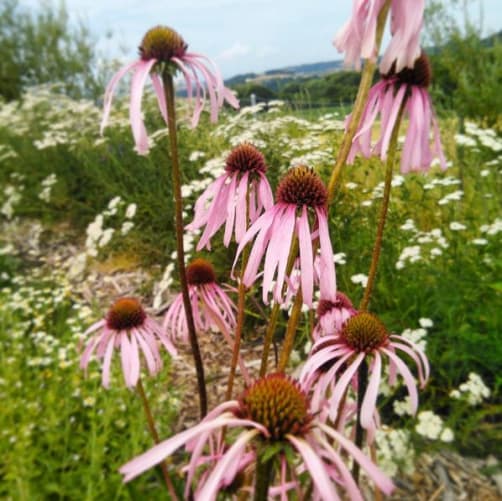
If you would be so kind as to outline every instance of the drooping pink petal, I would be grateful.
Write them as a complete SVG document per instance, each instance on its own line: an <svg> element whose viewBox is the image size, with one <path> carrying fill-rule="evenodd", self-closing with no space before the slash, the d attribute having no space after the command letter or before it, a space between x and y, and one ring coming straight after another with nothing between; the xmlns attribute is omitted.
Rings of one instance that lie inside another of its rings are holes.
<svg viewBox="0 0 502 501"><path fill-rule="evenodd" d="M152 73L150 75L161 113L166 125L168 120L167 115L167 107L165 93L163 85L161 79L157 73Z"/></svg>
<svg viewBox="0 0 502 501"><path fill-rule="evenodd" d="M119 470L124 477L124 482L128 482L143 472L156 465L190 440L206 431L212 430L223 427L248 426L255 428L265 434L268 434L267 430L262 426L252 421L235 418L232 413L220 414L220 416L212 420L203 421L199 424L164 441L159 443L148 451L135 458L122 466Z"/></svg>
<svg viewBox="0 0 502 501"><path fill-rule="evenodd" d="M341 445L362 467L373 481L384 494L390 495L394 489L394 485L390 479L368 458L364 455L362 451L340 433L329 426L319 422L319 428Z"/></svg>
<svg viewBox="0 0 502 501"><path fill-rule="evenodd" d="M411 413L414 415L416 413L418 406L418 396L416 384L415 380L405 363L390 350L382 347L382 350L395 364L398 370L403 377L405 383L408 389L410 400Z"/></svg>
<svg viewBox="0 0 502 501"><path fill-rule="evenodd" d="M320 208L316 208L316 211L319 228L320 256L320 274L319 281L321 297L329 297L329 294L333 294L336 293L336 277L334 259L329 233L326 210Z"/></svg>
<svg viewBox="0 0 502 501"><path fill-rule="evenodd" d="M135 69L140 63L140 61L135 61L128 64L119 70L112 78L108 84L105 91L104 100L104 106L103 115L100 127L100 134L103 134L104 129L106 126L110 114L112 101L115 90L117 85L120 80L125 74L131 70Z"/></svg>
<svg viewBox="0 0 502 501"><path fill-rule="evenodd" d="M246 446L253 438L259 434L258 430L254 429L245 432L240 435L224 455L218 462L214 470L210 475L199 494L199 499L210 500L216 499L216 496L221 485L222 480L226 472L234 462L238 462Z"/></svg>
<svg viewBox="0 0 502 501"><path fill-rule="evenodd" d="M302 213L298 221L298 233L301 273L301 280L303 301L307 306L312 307L313 287L314 278L313 259L312 241L310 231L307 211L307 207L304 205L302 209Z"/></svg>
<svg viewBox="0 0 502 501"><path fill-rule="evenodd" d="M332 409L338 409L339 405L344 393L352 378L358 369L361 363L365 357L365 353L359 353L355 359L351 363L344 372L342 376L340 377L333 390L333 393L330 400L330 405Z"/></svg>
<svg viewBox="0 0 502 501"><path fill-rule="evenodd" d="M146 80L151 70L156 63L155 59L145 60L141 60L137 66L131 80L131 91L129 112L132 131L138 154L147 154L149 149L148 139L145 126L143 121L141 109L141 103Z"/></svg>
<svg viewBox="0 0 502 501"><path fill-rule="evenodd" d="M398 72L407 67L412 68L415 61L420 55L420 34L423 22L423 17L425 4L425 0L393 0L391 8L391 27L392 37L385 51L380 64L380 73L387 74L395 63L395 71Z"/></svg>
<svg viewBox="0 0 502 501"><path fill-rule="evenodd" d="M426 355L422 350L417 344L407 339L402 336L393 334L395 335L391 335L391 339L396 340L400 342L410 346L416 353L420 358L422 362L424 370L424 380L428 380L430 376L430 365Z"/></svg>
<svg viewBox="0 0 502 501"><path fill-rule="evenodd" d="M364 500L359 489L347 467L339 455L328 442L328 441L322 438L317 438L323 447L323 451L336 467L341 476L342 483L348 494L350 501L364 501Z"/></svg>
<svg viewBox="0 0 502 501"><path fill-rule="evenodd" d="M106 351L104 356L102 372L102 383L103 387L107 389L109 388L110 374L110 370L111 360L113 352L114 342L115 341L114 337L111 337L107 344Z"/></svg>
<svg viewBox="0 0 502 501"><path fill-rule="evenodd" d="M326 471L325 466L317 454L306 440L287 434L286 439L292 443L292 444L302 457L307 470L314 484L322 499L326 501L338 500L339 497Z"/></svg>
<svg viewBox="0 0 502 501"><path fill-rule="evenodd" d="M375 412L379 386L380 384L382 364L380 353L377 351L374 352L374 363L371 372L367 389L365 393L361 408L361 412L360 416L361 422L361 426L366 429L371 426L374 412Z"/></svg>

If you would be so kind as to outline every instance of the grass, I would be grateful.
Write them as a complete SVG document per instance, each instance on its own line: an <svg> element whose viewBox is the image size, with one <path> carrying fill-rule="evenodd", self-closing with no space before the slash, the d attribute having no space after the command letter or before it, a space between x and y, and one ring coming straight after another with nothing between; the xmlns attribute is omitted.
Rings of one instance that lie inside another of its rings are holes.
<svg viewBox="0 0 502 501"><path fill-rule="evenodd" d="M19 221L39 221L46 235L84 246L88 224L103 213L104 226L116 229L110 242L97 248L98 256L88 261L91 270L148 268L157 284L174 248L172 197L165 135L158 137L148 158L135 155L124 109L114 112L115 121L102 141L97 134L100 112L91 103L77 102L47 92L27 95L24 102L5 105L0 111L1 158L4 166L0 172L4 234L0 243L0 342L5 361L0 365L0 396L5 404L1 417L0 496L18 499L61 498L112 499L161 498L161 484L153 472L124 487L116 470L126 460L149 447L151 442L145 431L139 399L121 386L118 372L111 391L101 389L97 364L86 380L78 367L79 342L86 327L101 315L102 304L89 306L73 294L71 278L39 263L39 255L19 248L15 235ZM474 146L462 146L455 140L456 120L443 122L443 139L452 165L444 174L435 168L429 175L396 176L372 307L391 330L418 329L421 317L433 320L424 337L433 370L431 382L421 396L421 409L435 411L456 434L452 447L466 454L486 455L498 452L501 378L500 249L495 219L500 216L500 149L484 140L493 133L480 128L470 130ZM274 187L291 162L309 163L327 180L341 136L342 123L332 116L289 114L278 106L266 112L227 115L215 127L206 122L193 131L180 124L180 148L188 215L202 188L221 171L225 156L231 147L247 139L262 149L269 166L269 180ZM334 252L345 253L345 264L337 264L338 287L357 303L364 289L352 279L369 268L384 169L378 160L357 160L354 166L346 168L330 217ZM162 423L162 436L168 436L177 407L176 396L167 391L168 369L146 387ZM450 397L450 392L466 381L470 372L479 374L491 391L491 397L475 407ZM382 398L383 421L410 431L416 450L445 447L445 443L425 439L414 432L415 418L395 415L391 399ZM235 248L225 249L216 240L212 253L203 253L216 263L220 280L228 282ZM263 326L261 311L251 304L245 336L254 338ZM133 229L125 236L119 231L127 204L138 204ZM151 100L145 109L150 132L161 127ZM52 174L57 175L48 200L41 199L42 181ZM401 254L409 247L419 248L411 262ZM110 210L109 201L120 195L119 210ZM143 287L147 299L155 295L149 281ZM296 344L301 355L306 335ZM465 229L451 229L459 222ZM462 194L446 198L461 189Z"/></svg>

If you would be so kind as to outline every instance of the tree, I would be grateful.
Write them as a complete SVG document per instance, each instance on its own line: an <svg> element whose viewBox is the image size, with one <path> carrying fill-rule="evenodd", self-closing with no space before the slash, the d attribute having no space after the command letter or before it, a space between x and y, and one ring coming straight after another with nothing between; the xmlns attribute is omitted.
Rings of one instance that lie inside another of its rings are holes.
<svg viewBox="0 0 502 501"><path fill-rule="evenodd" d="M426 43L434 48L430 53L434 77L433 93L435 102L439 103L446 108L453 108L462 117L483 118L490 124L496 123L502 108L502 95L499 90L502 77L502 49L500 33L483 39L482 18L483 20L482 2L479 2L480 12L478 24L472 21L469 15L469 6L474 2L467 0L429 0L426 12ZM458 21L458 11L463 10L463 23Z"/></svg>
<svg viewBox="0 0 502 501"><path fill-rule="evenodd" d="M102 92L96 78L96 59L95 44L87 27L82 23L71 23L63 1L57 7L48 2L43 3L37 13L32 13L20 6L18 0L2 0L0 7L0 96L7 100L17 99L26 87L46 83L60 83L65 91L73 97L94 97Z"/></svg>

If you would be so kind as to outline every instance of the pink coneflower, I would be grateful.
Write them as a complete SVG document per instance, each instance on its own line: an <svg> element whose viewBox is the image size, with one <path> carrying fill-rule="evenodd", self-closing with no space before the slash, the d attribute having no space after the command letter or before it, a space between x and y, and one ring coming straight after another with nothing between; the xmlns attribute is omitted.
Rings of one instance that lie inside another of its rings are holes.
<svg viewBox="0 0 502 501"><path fill-rule="evenodd" d="M215 409L199 424L159 444L121 467L120 471L127 482L157 464L183 446L190 452L190 462L187 469L190 487L198 465L207 459L203 452L211 442L218 443L222 429L241 428L240 433L233 438L232 445L228 445L224 454L217 456L211 471L198 482L197 499L214 500L221 489L227 487L249 462L250 457L256 462L257 449L272 447L277 451L281 450L280 444L291 447L298 453L300 464L296 458L290 463L290 458L280 453L280 483L285 484L288 477L284 470L290 470L289 478L297 479L296 470L309 472L314 488L314 499L333 500L339 499L335 484L339 484L345 489L352 500L363 500L362 495L339 454L339 447L343 448L349 455L365 469L369 476L384 493L389 494L393 488L392 482L349 440L332 428L317 420L311 411L308 398L297 382L282 374L272 374L258 380L246 390L238 401L230 401L222 404ZM270 468L275 469L277 461L270 461ZM291 485L299 485L296 479Z"/></svg>
<svg viewBox="0 0 502 501"><path fill-rule="evenodd" d="M332 420L336 418L340 402L364 360L370 361L368 386L361 406L361 424L363 428L372 428L376 409L376 402L382 373L383 357L389 359L389 384L394 385L397 373L401 374L407 387L410 397L412 412L416 412L418 404L418 397L415 379L405 363L396 354L396 350L402 351L416 363L421 387L425 386L430 370L428 361L424 353L413 343L399 335L389 334L382 322L375 316L366 312L360 312L347 320L338 335L321 337L312 347L311 354L302 371L300 379L304 384L310 387L314 384L314 401L319 402L331 392L329 399L329 414Z"/></svg>
<svg viewBox="0 0 502 501"><path fill-rule="evenodd" d="M196 258L186 267L186 274L195 327L196 331L201 333L216 330L222 333L229 346L233 349L234 341L231 337L236 325L236 320L235 316L236 306L227 294L217 283L214 269L210 262L201 258ZM189 343L189 334L187 326L182 294L179 293L169 307L164 317L163 326L170 335L185 343ZM250 377L240 357L239 362L242 374L246 381Z"/></svg>
<svg viewBox="0 0 502 501"><path fill-rule="evenodd" d="M406 67L413 67L413 63L420 54L420 48L419 41L423 20L425 0L392 0L390 9L392 38L383 56L380 67L382 72L387 73L395 61L397 72ZM376 49L376 32L378 16L386 0L353 0L352 18L346 23L334 39L334 44L339 52L345 52L345 64L359 69L361 58L375 60L377 56Z"/></svg>
<svg viewBox="0 0 502 501"><path fill-rule="evenodd" d="M186 267L186 273L194 319L195 327L198 332L207 332L213 329L220 330L226 335L230 335L236 324L235 314L236 306L222 288L218 285L213 267L209 261L201 258L196 258ZM189 340L183 303L182 294L179 293L169 307L164 318L163 327L174 337L185 343Z"/></svg>
<svg viewBox="0 0 502 501"><path fill-rule="evenodd" d="M171 355L176 355L176 349L168 337L162 329L153 319L149 318L137 299L126 297L117 300L110 308L105 318L92 325L83 335L95 333L88 343L81 358L80 367L86 371L91 357L95 351L98 358L103 359L102 378L102 383L105 388L109 388L111 359L114 349L119 349L121 354L122 370L126 385L130 388L134 387L138 382L140 374L140 352L142 352L150 375L154 375L163 367L158 347L159 341Z"/></svg>
<svg viewBox="0 0 502 501"><path fill-rule="evenodd" d="M150 76L162 116L167 124L167 105L161 75L165 71L173 73L180 70L184 77L189 100L193 101L195 88L195 103L191 122L192 128L197 125L204 106L207 86L210 104L210 117L213 122L217 120L218 111L226 100L234 109L239 107L238 101L229 89L225 87L220 73L211 60L203 55L196 53L187 52L187 45L181 36L171 28L164 26L158 26L149 30L144 37L139 48L140 59L129 64L122 68L113 76L106 89L104 100L104 111L101 126L101 133L106 125L110 113L113 95L120 79L132 70L130 108L130 121L137 152L142 155L148 153L149 148L148 139L141 111L142 96L147 77Z"/></svg>
<svg viewBox="0 0 502 501"><path fill-rule="evenodd" d="M274 300L279 303L285 302L282 292L284 283L287 279L286 270L293 239L298 238L299 248L299 262L300 280L304 303L311 307L313 295L314 273L313 240L318 238L320 250L320 277L321 296L324 290L333 290L336 281L333 255L327 223L327 191L319 176L311 169L305 166L299 166L289 170L280 182L276 192L276 203L257 219L242 238L238 248L234 265L245 246L256 236L256 240L250 253L243 279L244 285L249 286L257 279L259 264L265 254L263 282L263 300L268 303L268 293L273 291ZM313 222L313 228L310 227L309 216ZM272 281L276 275L275 285Z"/></svg>
<svg viewBox="0 0 502 501"><path fill-rule="evenodd" d="M336 334L341 330L343 325L350 317L354 316L357 312L349 298L344 294L338 291L337 290L334 300L324 299L320 299L317 310L318 322L314 328L313 335L314 340L318 339L322 336L331 336Z"/></svg>
<svg viewBox="0 0 502 501"><path fill-rule="evenodd" d="M225 224L224 245L228 247L233 233L235 236L235 240L238 244L248 228L248 222L253 223L262 212L273 205L273 197L271 189L265 174L267 167L262 153L250 143L243 143L233 149L225 161L225 173L216 179L204 192L196 202L194 220L186 228L191 231L205 226L196 250L200 250L204 247L210 248L210 240L219 229ZM249 214L247 214L247 198L249 202Z"/></svg>
<svg viewBox="0 0 502 501"><path fill-rule="evenodd" d="M441 168L446 169L446 163L441 144L439 129L433 110L431 99L426 88L430 85L432 75L429 61L426 55L422 54L415 62L413 69L405 69L396 74L393 70L388 74L382 76L382 80L371 88L363 115L348 158L348 163L352 163L355 157L359 153L366 157L373 155L379 155L382 160L386 160L391 137L401 106L404 106L404 112L408 115L409 121L401 157L401 173L407 173L413 171L427 171L435 157L439 157ZM372 146L372 128L380 113L380 137L377 143ZM434 134L434 144L431 150L430 140L431 128Z"/></svg>

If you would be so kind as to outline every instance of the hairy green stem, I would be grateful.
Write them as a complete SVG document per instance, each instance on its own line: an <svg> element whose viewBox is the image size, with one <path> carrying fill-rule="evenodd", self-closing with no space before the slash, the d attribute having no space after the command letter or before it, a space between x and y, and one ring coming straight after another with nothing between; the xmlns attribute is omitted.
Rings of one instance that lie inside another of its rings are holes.
<svg viewBox="0 0 502 501"><path fill-rule="evenodd" d="M328 202L330 205L333 201L335 192L342 170L345 165L351 149L353 139L357 131L361 117L362 116L377 64L376 61L368 59L365 63L360 82L349 125L347 130L342 140L333 170L328 185ZM375 44L377 54L380 47L390 5L390 0L387 0L379 13L378 17Z"/></svg>
<svg viewBox="0 0 502 501"><path fill-rule="evenodd" d="M359 367L358 374L357 408L357 418L355 440L355 445L360 449L362 448L364 435L364 431L361 424L361 409L368 382L368 365L366 359L364 359ZM358 462L354 460L352 474L357 485L359 482L359 478L360 466Z"/></svg>
<svg viewBox="0 0 502 501"><path fill-rule="evenodd" d="M175 110L175 96L174 91L173 78L167 69L162 74L167 107L168 128L171 154L172 172L172 179L175 202L176 235L177 249L177 261L184 307L189 335L189 339L196 371L200 410L201 419L207 414L207 397L204 374L204 369L196 333L195 328L186 275L183 235L183 210L181 188L181 179L177 143L176 119Z"/></svg>
<svg viewBox="0 0 502 501"><path fill-rule="evenodd" d="M238 363L245 313L245 305L246 287L243 282L243 278L248 258L249 252L247 245L243 251L242 263L241 267L240 278L238 289L238 300L237 321L234 339L234 344L231 363L229 377L227 385L226 400L231 400L236 369Z"/></svg>
<svg viewBox="0 0 502 501"><path fill-rule="evenodd" d="M266 375L270 349L275 331L280 310L280 304L275 303L272 309L265 335L259 376L262 377ZM287 264L286 275L289 276L293 267L296 258L298 254L299 244L297 238L294 238L290 251Z"/></svg>
<svg viewBox="0 0 502 501"><path fill-rule="evenodd" d="M245 305L246 287L243 282L243 279L249 255L249 246L245 246L242 256L238 292L238 300L237 321L234 339L234 344L231 363L229 377L227 384L226 397L226 401L231 400L236 369L238 363L245 313ZM246 192L246 227L249 221L249 186Z"/></svg>
<svg viewBox="0 0 502 501"><path fill-rule="evenodd" d="M362 300L359 306L359 310L363 311L367 310L371 296L372 291L377 271L379 259L381 251L384 230L387 216L392 184L393 171L396 157L398 137L399 131L404 109L404 102L403 102L394 126L390 140L386 168L383 197L372 255L372 259L369 270L367 283Z"/></svg>
<svg viewBox="0 0 502 501"><path fill-rule="evenodd" d="M283 344L278 366L278 372L284 372L288 363L292 351L294 346L294 342L297 328L303 303L303 296L301 288L299 286L288 322L285 337Z"/></svg>
<svg viewBox="0 0 502 501"><path fill-rule="evenodd" d="M155 426L154 420L148 400L142 384L141 378L139 378L136 388L139 395L142 401L144 410L146 416L148 428L151 435L156 445L160 442L159 436ZM170 496L173 501L179 501L177 496L173 485L167 469L167 465L166 461L162 461L159 466L160 466L164 480Z"/></svg>
<svg viewBox="0 0 502 501"><path fill-rule="evenodd" d="M271 484L273 469L273 458L266 461L263 461L261 457L258 456L256 463L256 475L255 484L254 501L267 501L268 497L268 493L270 482Z"/></svg>

